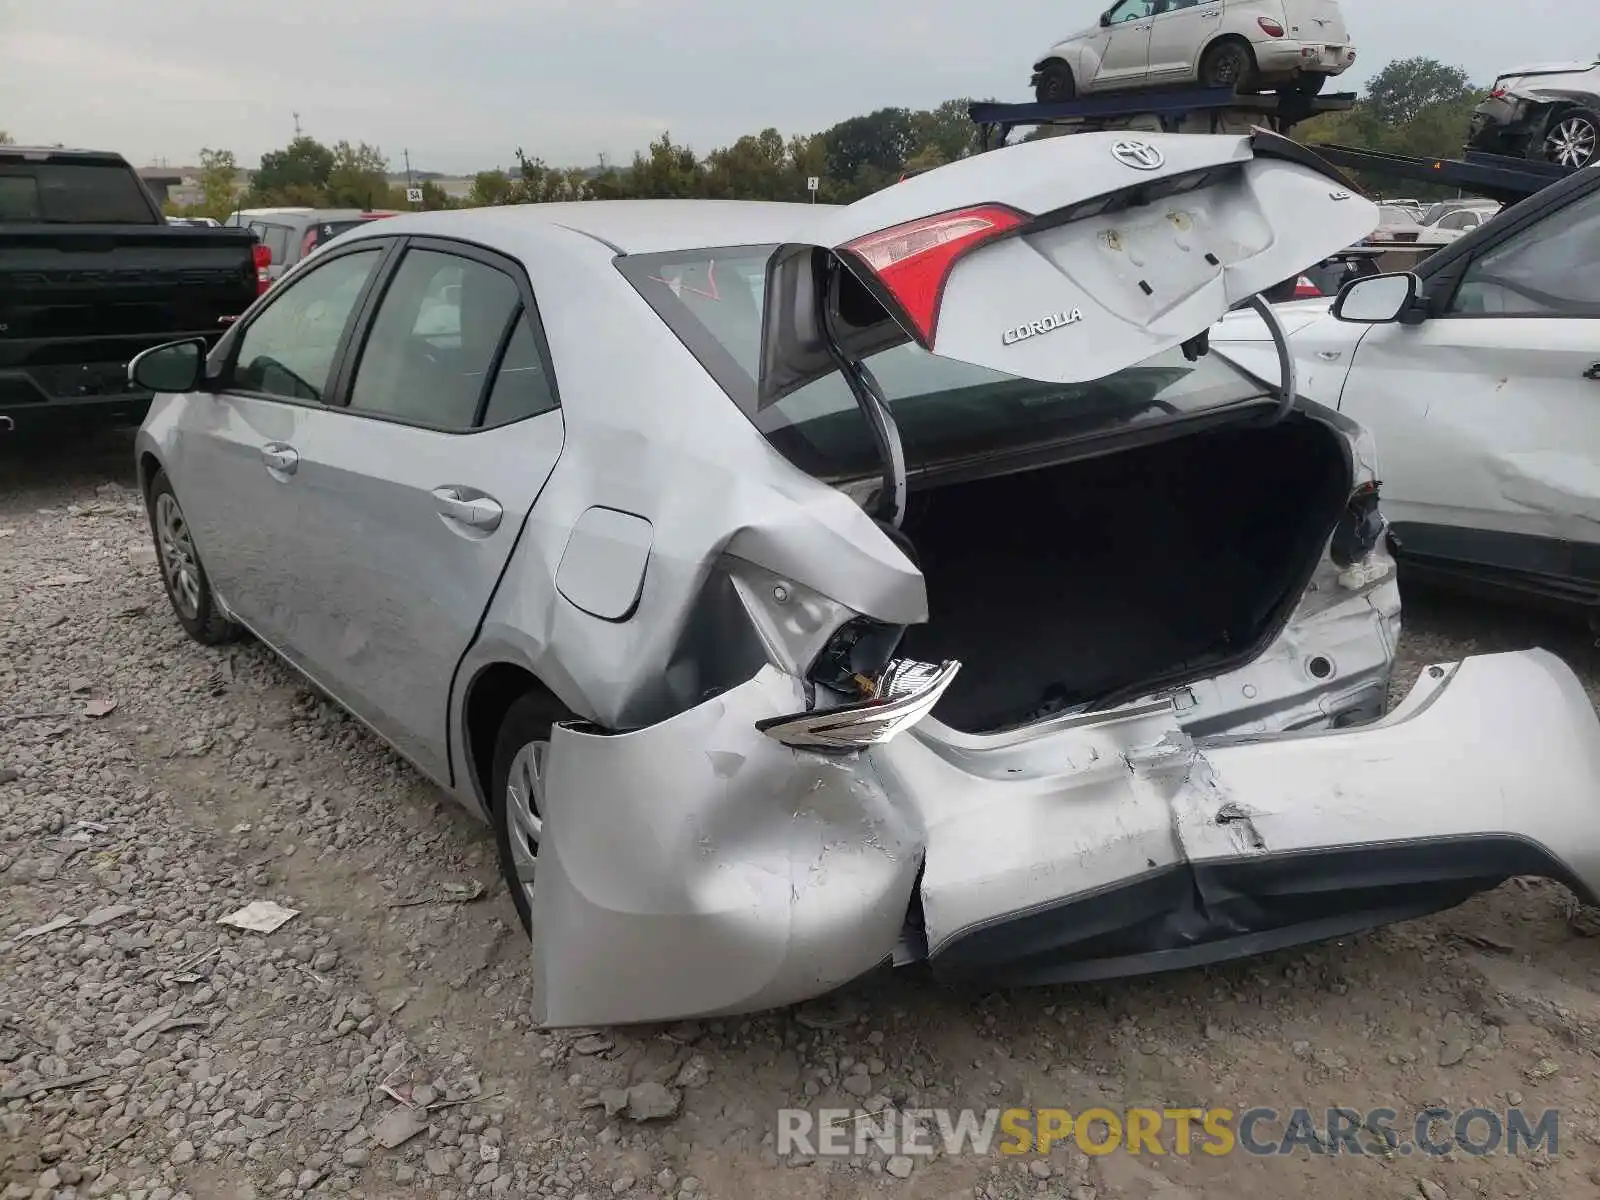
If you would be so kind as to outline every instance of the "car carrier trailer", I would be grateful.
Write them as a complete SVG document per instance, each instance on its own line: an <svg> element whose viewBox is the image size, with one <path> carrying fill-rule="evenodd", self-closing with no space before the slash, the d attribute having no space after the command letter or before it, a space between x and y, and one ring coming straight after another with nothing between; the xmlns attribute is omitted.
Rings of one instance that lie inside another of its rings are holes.
<svg viewBox="0 0 1600 1200"><path fill-rule="evenodd" d="M969 105L969 116L979 127L982 150L1004 146L1016 127L1045 125L1070 127L1072 132L1092 132L1120 129L1149 132L1188 133L1244 133L1264 127L1285 135L1298 124L1315 116L1352 109L1357 99L1353 92L1312 97L1295 93L1240 95L1231 88L1191 88L1166 90L1140 90L1045 103L976 102Z"/></svg>
<svg viewBox="0 0 1600 1200"><path fill-rule="evenodd" d="M1352 110L1357 98L1354 92L1310 97L1296 93L1238 95L1232 88L1142 89L1047 103L973 102L968 115L978 126L982 150L1004 146L1018 126L1056 126L1075 133L1118 129L1149 132L1242 133L1264 127L1285 135L1311 117ZM1408 156L1333 144L1313 144L1308 147L1328 162L1353 171L1452 188L1507 204L1514 203L1571 174L1576 169L1546 162L1468 150L1460 159Z"/></svg>
<svg viewBox="0 0 1600 1200"><path fill-rule="evenodd" d="M1461 159L1451 159L1409 156L1331 144L1313 144L1308 147L1325 160L1351 171L1453 188L1507 205L1514 204L1574 173L1578 169L1547 162L1467 150Z"/></svg>

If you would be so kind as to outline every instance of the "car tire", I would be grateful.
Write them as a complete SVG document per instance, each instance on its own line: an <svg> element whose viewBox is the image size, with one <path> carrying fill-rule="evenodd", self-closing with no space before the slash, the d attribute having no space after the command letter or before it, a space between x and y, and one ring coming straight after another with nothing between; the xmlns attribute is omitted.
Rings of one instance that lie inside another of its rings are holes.
<svg viewBox="0 0 1600 1200"><path fill-rule="evenodd" d="M164 589L177 619L191 638L202 645L214 646L237 640L242 628L226 617L217 602L176 495L164 470L158 469L151 480L147 498L147 511Z"/></svg>
<svg viewBox="0 0 1600 1200"><path fill-rule="evenodd" d="M1531 148L1530 157L1576 169L1592 165L1600 160L1600 113L1590 109L1574 108L1562 112L1553 120L1546 136Z"/></svg>
<svg viewBox="0 0 1600 1200"><path fill-rule="evenodd" d="M1205 87L1233 87L1236 93L1246 93L1257 84L1257 71L1253 52L1247 43L1233 38L1225 38L1214 43L1206 50L1201 59L1198 73L1199 83Z"/></svg>
<svg viewBox="0 0 1600 1200"><path fill-rule="evenodd" d="M1053 59L1045 63L1040 72L1035 89L1036 101L1040 103L1059 103L1073 100L1076 95L1076 83L1071 69L1065 61Z"/></svg>
<svg viewBox="0 0 1600 1200"><path fill-rule="evenodd" d="M505 714L496 737L491 772L490 808L501 871L524 931L531 936L533 925L531 897L533 875L542 823L540 800L543 783L541 773L548 760L549 739L555 724L572 718L571 712L543 690L530 692L513 702Z"/></svg>
<svg viewBox="0 0 1600 1200"><path fill-rule="evenodd" d="M1320 94L1325 88L1330 78L1327 74L1318 72L1301 72L1296 77L1294 83L1294 90L1299 94L1305 96L1315 96Z"/></svg>

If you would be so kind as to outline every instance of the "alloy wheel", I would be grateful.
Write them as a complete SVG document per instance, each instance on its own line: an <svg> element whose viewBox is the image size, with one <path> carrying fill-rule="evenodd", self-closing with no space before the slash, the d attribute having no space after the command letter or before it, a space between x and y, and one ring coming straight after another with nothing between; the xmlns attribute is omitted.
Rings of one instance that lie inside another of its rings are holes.
<svg viewBox="0 0 1600 1200"><path fill-rule="evenodd" d="M1572 115L1559 122L1547 138L1545 148L1549 160L1563 166L1574 168L1584 167L1594 160L1600 135L1593 120L1583 115Z"/></svg>
<svg viewBox="0 0 1600 1200"><path fill-rule="evenodd" d="M157 496L155 525L162 570L170 594L181 615L190 620L197 619L200 607L200 567L191 534L176 499L167 491Z"/></svg>
<svg viewBox="0 0 1600 1200"><path fill-rule="evenodd" d="M542 804L544 797L544 776L548 759L549 741L535 740L519 750L511 762L506 788L504 815L515 875L531 908L533 900L536 861L542 833Z"/></svg>

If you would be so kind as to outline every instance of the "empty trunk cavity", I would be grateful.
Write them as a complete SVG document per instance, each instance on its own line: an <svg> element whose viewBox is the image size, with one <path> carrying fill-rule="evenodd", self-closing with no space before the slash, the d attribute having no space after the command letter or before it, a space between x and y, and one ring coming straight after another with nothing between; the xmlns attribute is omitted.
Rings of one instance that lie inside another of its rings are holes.
<svg viewBox="0 0 1600 1200"><path fill-rule="evenodd" d="M909 629L901 653L928 661L959 658L964 669L932 715L961 731L987 732L1037 720L1077 707L1116 702L1228 669L1259 654L1276 634L1299 599L1350 493L1352 478L1346 447L1334 430L1297 414L1273 426L1228 426L1141 448L1017 474L913 491L904 528L927 582L930 622Z"/></svg>

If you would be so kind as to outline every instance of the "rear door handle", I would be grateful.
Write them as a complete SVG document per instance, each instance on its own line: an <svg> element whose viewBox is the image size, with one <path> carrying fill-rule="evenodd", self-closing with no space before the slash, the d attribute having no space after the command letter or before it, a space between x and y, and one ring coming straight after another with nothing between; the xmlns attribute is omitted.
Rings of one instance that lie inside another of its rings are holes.
<svg viewBox="0 0 1600 1200"><path fill-rule="evenodd" d="M298 453L293 447L281 442L275 442L264 445L261 449L262 460L270 471L283 475L293 474L298 467Z"/></svg>
<svg viewBox="0 0 1600 1200"><path fill-rule="evenodd" d="M502 506L492 497L481 495L468 498L460 487L452 485L433 489L437 510L443 519L481 531L491 532L498 528L503 516Z"/></svg>

